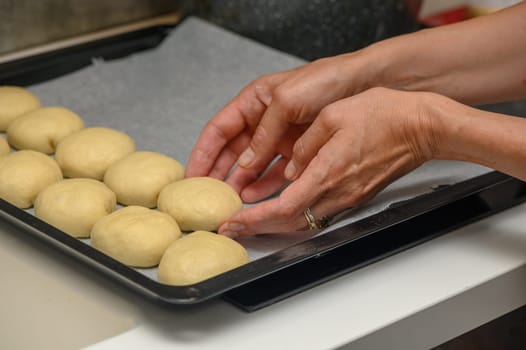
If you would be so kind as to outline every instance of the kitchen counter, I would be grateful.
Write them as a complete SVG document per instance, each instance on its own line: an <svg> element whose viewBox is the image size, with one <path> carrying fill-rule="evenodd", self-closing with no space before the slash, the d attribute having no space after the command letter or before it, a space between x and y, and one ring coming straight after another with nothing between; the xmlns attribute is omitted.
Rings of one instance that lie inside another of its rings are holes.
<svg viewBox="0 0 526 350"><path fill-rule="evenodd" d="M267 349L272 348L331 349L340 347L352 349L422 349L437 345L514 309L526 304L526 203L346 275L254 313L246 313L219 299L193 307L162 307L135 295L62 253L4 223L0 225L0 261L4 282L0 290L0 325L3 332L0 342L1 348L34 347L37 343L41 349L77 348L91 345L91 349L142 348L227 349Z"/></svg>
<svg viewBox="0 0 526 350"><path fill-rule="evenodd" d="M224 349L267 349L271 348L332 349L339 347L353 349L424 349L437 345L514 309L526 304L526 203L378 262L251 314L245 313L220 299L189 307L169 307L156 305L131 292L50 246L4 222L0 221L0 274L4 279L0 288L0 348L70 349L90 346L94 349L143 348ZM180 155L188 154L193 140L203 121L193 116L209 116L254 75L298 64L299 60L264 49L191 21L179 33L177 50L168 51L171 61L162 63L174 71L182 83L174 84L172 79L161 75L156 82L135 76L136 71L148 73L160 65L156 59L147 60L146 70L137 69L141 56L131 57L130 73L117 62L107 64L97 63L92 70L106 73L109 65L114 68L115 75L87 73L91 79L83 79L84 70L67 78L72 85L61 85L59 80L33 88L47 105L60 103L79 111L94 125L100 123L119 128L132 112L171 127L145 129L127 122L125 131L138 140L140 148L148 149L150 138L139 137L150 131L164 143L155 144L157 150L167 152L174 149L174 139L180 143ZM174 135L170 111L178 111L180 120L193 128L178 140ZM152 110L143 101L160 101L168 97L173 105ZM137 79L143 84L145 93L128 96ZM102 86L98 94L89 93L90 86ZM115 89L103 79L120 83ZM232 59L216 59L227 53ZM164 84L162 89L156 89L159 80Z"/></svg>

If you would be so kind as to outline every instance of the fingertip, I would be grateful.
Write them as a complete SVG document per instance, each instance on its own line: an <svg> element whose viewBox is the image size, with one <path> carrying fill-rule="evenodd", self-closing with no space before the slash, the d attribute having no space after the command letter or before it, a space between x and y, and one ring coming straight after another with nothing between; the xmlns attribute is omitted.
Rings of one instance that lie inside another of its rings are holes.
<svg viewBox="0 0 526 350"><path fill-rule="evenodd" d="M240 194L244 189L246 187L250 184L257 180L258 176L257 172L252 170L243 168L242 167L238 167L226 178L225 182L231 186L236 192Z"/></svg>
<svg viewBox="0 0 526 350"><path fill-rule="evenodd" d="M295 179L297 171L296 165L295 165L293 160L290 160L287 165L284 171L284 177L291 181Z"/></svg>
<svg viewBox="0 0 526 350"><path fill-rule="evenodd" d="M186 178L202 176L197 170L193 169L187 169L186 171L185 169L184 177Z"/></svg>
<svg viewBox="0 0 526 350"><path fill-rule="evenodd" d="M239 222L227 222L223 224L222 224L218 230L218 234L226 236L230 238L234 239L238 237L246 230L246 226L243 224Z"/></svg>
<svg viewBox="0 0 526 350"><path fill-rule="evenodd" d="M240 196L243 202L246 203L254 203L261 199L252 191L249 189L247 190L245 190L241 191Z"/></svg>
<svg viewBox="0 0 526 350"><path fill-rule="evenodd" d="M189 177L202 176L206 175L211 165L210 156L204 152L198 149L195 149L191 152L189 161L185 170L185 177Z"/></svg>
<svg viewBox="0 0 526 350"><path fill-rule="evenodd" d="M250 166L250 165L253 161L255 157L255 153L253 149L250 147L248 147L241 155L238 160L238 164L241 166L246 168Z"/></svg>
<svg viewBox="0 0 526 350"><path fill-rule="evenodd" d="M227 237L233 239L235 239L239 237L239 234L233 231L227 231L229 230L221 232L219 234Z"/></svg>

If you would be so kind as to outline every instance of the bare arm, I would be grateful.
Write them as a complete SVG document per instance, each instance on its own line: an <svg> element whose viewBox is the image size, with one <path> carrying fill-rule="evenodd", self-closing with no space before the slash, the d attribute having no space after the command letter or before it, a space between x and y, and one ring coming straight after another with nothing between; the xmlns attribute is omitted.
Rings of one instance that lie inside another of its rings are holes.
<svg viewBox="0 0 526 350"><path fill-rule="evenodd" d="M427 104L429 112L429 122L434 124L431 138L435 145L432 158L441 159L461 160L480 164L500 171L526 181L526 119L522 118L484 111L464 105L437 95L435 100Z"/></svg>
<svg viewBox="0 0 526 350"><path fill-rule="evenodd" d="M379 85L398 89L431 91L436 92L468 104L479 104L514 100L526 98L526 2L522 2L514 6L503 10L494 14L455 24L421 31L382 41L363 50L363 59L368 60L375 68L375 78L369 82L370 86Z"/></svg>

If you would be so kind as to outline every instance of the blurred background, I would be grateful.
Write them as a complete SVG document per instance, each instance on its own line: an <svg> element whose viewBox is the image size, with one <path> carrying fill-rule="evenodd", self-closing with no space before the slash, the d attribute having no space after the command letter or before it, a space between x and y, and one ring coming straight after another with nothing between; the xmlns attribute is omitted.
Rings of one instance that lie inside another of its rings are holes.
<svg viewBox="0 0 526 350"><path fill-rule="evenodd" d="M423 26L432 26L445 24L493 11L517 1L508 0L286 0L125 0L38 0L0 0L0 55L120 25L175 12L185 15L197 15L216 24L273 47L308 60L358 49L383 38L419 29Z"/></svg>

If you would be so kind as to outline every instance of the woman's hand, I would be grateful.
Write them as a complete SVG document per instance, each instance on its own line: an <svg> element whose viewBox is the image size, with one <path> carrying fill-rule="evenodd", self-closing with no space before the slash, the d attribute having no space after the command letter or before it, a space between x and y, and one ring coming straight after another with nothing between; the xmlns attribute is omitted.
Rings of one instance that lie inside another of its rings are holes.
<svg viewBox="0 0 526 350"><path fill-rule="evenodd" d="M437 143L434 122L426 106L432 105L435 98L443 98L430 93L397 91L384 88L373 88L362 93L333 103L323 109L302 136L296 137L285 172L286 177L293 182L277 197L240 211L220 227L219 232L232 237L245 234L265 233L294 231L305 227L304 210L309 207L317 218L327 215L332 215L370 199L391 182L432 158Z"/></svg>
<svg viewBox="0 0 526 350"><path fill-rule="evenodd" d="M525 27L526 1L494 14L455 24L418 32L386 40L350 54L320 60L290 71L265 76L251 83L207 124L192 151L186 172L187 176L209 176L226 179L238 191L245 202L254 202L269 196L291 180L291 184L278 197L241 211L219 228L225 235L291 231L305 226L303 211L310 206L315 216L331 215L371 198L389 183L432 157L476 162L526 180L526 147L524 139L526 119L505 117L469 108L434 92L465 103L484 103L523 98L526 93L523 72L526 68L523 52L526 46ZM381 86L407 91L431 91L427 93L404 92L378 88L364 91L372 86Z"/></svg>
<svg viewBox="0 0 526 350"><path fill-rule="evenodd" d="M292 153L292 147L296 141L310 125L323 108L333 102L361 91L363 87L359 77L372 75L356 58L359 52L316 61L292 70L261 77L247 86L205 126L190 156L186 176L210 176L222 179L226 177L237 162L241 166L235 168L226 181L240 193L244 202L252 202L260 200L274 193L288 181L283 175L284 168ZM268 169L269 164L278 156L282 156ZM259 176L266 170L265 175Z"/></svg>

